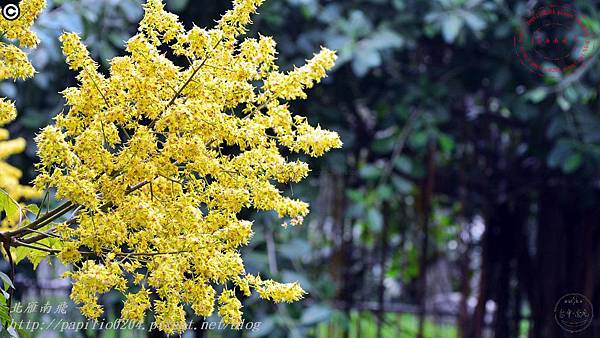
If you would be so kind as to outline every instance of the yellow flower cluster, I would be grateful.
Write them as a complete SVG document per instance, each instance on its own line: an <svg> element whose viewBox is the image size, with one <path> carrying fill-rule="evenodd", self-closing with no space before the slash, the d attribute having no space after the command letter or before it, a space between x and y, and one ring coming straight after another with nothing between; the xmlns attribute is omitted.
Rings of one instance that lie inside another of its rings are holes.
<svg viewBox="0 0 600 338"><path fill-rule="evenodd" d="M0 16L0 36L8 40L17 41L21 47L35 47L38 43L38 39L36 35L30 28L34 21L41 12L45 6L45 0L24 0L20 2L21 14L15 21L9 21ZM15 45L0 40L0 81L8 79L24 79L33 76L35 70L29 61L26 53ZM13 104L4 98L0 98L0 126L4 125L12 121L16 116L16 112Z"/></svg>
<svg viewBox="0 0 600 338"><path fill-rule="evenodd" d="M296 301L302 298L304 294L303 290L298 283L289 283L283 284L275 282L271 280L262 281L257 276L254 281L254 285L261 298L271 300L277 303L284 302L291 302Z"/></svg>
<svg viewBox="0 0 600 338"><path fill-rule="evenodd" d="M6 38L10 40L18 40L20 45L24 47L35 47L39 41L37 36L30 28L35 20L42 11L46 5L45 0L19 0L20 14L17 19L11 21L7 20L2 16L0 16L0 33Z"/></svg>
<svg viewBox="0 0 600 338"><path fill-rule="evenodd" d="M15 199L36 197L40 194L31 188L18 184L23 172L4 161L11 155L22 152L25 148L25 140L21 138L10 141L8 130L0 128L0 188L8 192L11 197ZM24 0L20 2L21 14L18 19L9 22L0 15L0 36L8 40L18 40L19 45L23 47L35 47L38 42L38 38L30 28L36 18L45 6L45 0ZM35 71L24 51L7 41L0 40L0 81L8 79L24 79L33 76ZM5 98L0 98L0 127L4 126L15 119L17 115L14 103Z"/></svg>
<svg viewBox="0 0 600 338"><path fill-rule="evenodd" d="M121 275L121 267L115 262L107 264L98 264L90 260L83 262L80 271L66 273L78 282L74 283L71 294L72 299L76 302L83 304L81 310L84 315L95 318L102 314L102 307L96 302L98 294L105 293L114 288L123 292L126 287L126 281Z"/></svg>
<svg viewBox="0 0 600 338"><path fill-rule="evenodd" d="M234 289L249 297L252 288L263 298L277 302L301 300L304 292L297 283L282 284L247 274L239 250L253 235L252 222L237 218L240 212L248 209L274 211L298 224L308 212L308 204L283 195L279 188L308 176L308 164L293 158L297 152L315 156L342 145L337 133L311 126L304 117L292 116L287 100L307 97L305 91L320 81L334 64L335 53L324 48L303 66L287 72L281 72L276 64L275 42L271 37L241 38L262 0L234 0L234 7L219 20L215 28L185 30L176 15L166 12L161 0L149 0L137 34L126 43L127 55L110 60L110 74L103 75L76 34L66 33L60 38L70 69L78 71L79 86L63 91L69 109L56 118L56 125L45 128L37 137L41 172L35 181L37 187L55 187L59 196L79 206L75 222L56 231L68 243L58 257L79 267L70 275L74 281L72 296L87 317L97 317L102 312L96 297L112 288L123 289L127 286L142 286L142 291L127 295L122 317L141 321L146 311L152 308L159 328L169 334L185 330L185 304L190 304L197 316L210 316L217 302L219 313L228 324L239 324L242 319L241 304ZM94 262L89 255L78 255L73 249L91 252L102 259Z"/></svg>
<svg viewBox="0 0 600 338"><path fill-rule="evenodd" d="M221 294L218 301L220 306L219 310L219 314L223 319L224 323L240 323L242 320L242 311L241 313L242 304L236 296L234 290L224 290Z"/></svg>
<svg viewBox="0 0 600 338"><path fill-rule="evenodd" d="M0 188L7 192L13 199L18 200L23 198L27 199L39 197L40 195L40 191L28 186L21 185L19 182L22 176L22 171L6 162L6 160L9 156L23 152L26 146L26 141L22 138L20 138L9 140L9 131L0 127ZM3 225L8 225L12 224L12 220L4 220Z"/></svg>
<svg viewBox="0 0 600 338"><path fill-rule="evenodd" d="M139 292L135 293L130 293L126 300L121 314L123 319L132 321L141 322L144 320L145 313L147 309L151 307L150 298L149 300L150 295L149 291L144 288L142 288Z"/></svg>

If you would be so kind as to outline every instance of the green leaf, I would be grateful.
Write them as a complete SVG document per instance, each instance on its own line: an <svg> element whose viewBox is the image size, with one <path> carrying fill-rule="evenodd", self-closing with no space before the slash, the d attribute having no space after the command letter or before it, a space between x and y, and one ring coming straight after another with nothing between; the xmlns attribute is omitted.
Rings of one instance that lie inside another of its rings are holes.
<svg viewBox="0 0 600 338"><path fill-rule="evenodd" d="M458 35L463 24L463 20L458 16L454 14L448 14L442 22L442 32L444 39L447 43L451 43L455 40Z"/></svg>
<svg viewBox="0 0 600 338"><path fill-rule="evenodd" d="M450 155L454 149L455 145L455 143L453 139L449 136L445 134L441 134L438 138L438 142L444 154Z"/></svg>
<svg viewBox="0 0 600 338"><path fill-rule="evenodd" d="M392 183L398 192L405 194L407 194L411 192L413 188L413 183L404 178L397 175L393 175L395 176L392 176Z"/></svg>
<svg viewBox="0 0 600 338"><path fill-rule="evenodd" d="M383 217L380 211L376 209L372 208L367 212L367 217L369 225L370 230L374 232L380 232L383 227Z"/></svg>
<svg viewBox="0 0 600 338"><path fill-rule="evenodd" d="M35 204L30 204L26 206L25 209L30 212L34 215L36 215L38 214L40 210L38 206Z"/></svg>
<svg viewBox="0 0 600 338"><path fill-rule="evenodd" d="M377 49L371 48L367 48L363 49L359 48L355 54L352 64L352 68L354 72L357 76L362 77L366 75L372 68L378 67L381 63L381 57Z"/></svg>
<svg viewBox="0 0 600 338"><path fill-rule="evenodd" d="M461 16L465 21L467 25L471 30L476 31L480 31L486 27L486 22L480 17L472 12L461 10L460 12Z"/></svg>
<svg viewBox="0 0 600 338"><path fill-rule="evenodd" d="M5 324L11 322L11 318L8 313L8 306L6 301L4 298L0 298L0 325L0 332L1 332Z"/></svg>
<svg viewBox="0 0 600 338"><path fill-rule="evenodd" d="M312 305L305 310L301 318L301 323L305 325L312 325L321 322L326 321L331 315L331 311L328 307L321 305Z"/></svg>
<svg viewBox="0 0 600 338"><path fill-rule="evenodd" d="M378 179L381 175L382 169L374 165L369 164L365 164L367 165L362 166L359 171L360 177L365 178L363 179L371 180Z"/></svg>
<svg viewBox="0 0 600 338"><path fill-rule="evenodd" d="M17 337L24 338L28 338L29 336L28 332L23 329L18 323L15 324L18 325L14 327L18 333Z"/></svg>
<svg viewBox="0 0 600 338"><path fill-rule="evenodd" d="M9 276L2 272L0 272L0 278L4 283L4 287L7 288L7 286L8 286L14 289L15 288Z"/></svg>
<svg viewBox="0 0 600 338"><path fill-rule="evenodd" d="M7 218L11 218L11 219L15 217L19 211L20 208L18 204L15 200L11 198L7 192L2 189L0 189L0 212L3 211L7 214Z"/></svg>
<svg viewBox="0 0 600 338"><path fill-rule="evenodd" d="M428 142L429 139L428 134L426 131L420 131L412 134L409 140L412 145L417 148L422 148L426 146Z"/></svg>
<svg viewBox="0 0 600 338"><path fill-rule="evenodd" d="M393 190L390 186L391 185L384 184L386 185L379 185L377 188L377 194L380 200L385 201L386 201L390 200L393 196L394 191Z"/></svg>
<svg viewBox="0 0 600 338"><path fill-rule="evenodd" d="M259 329L257 330L251 330L249 333L249 337L256 338L258 338L268 336L272 333L276 326L275 322L273 319L273 315L269 317L264 318L260 321L262 322Z"/></svg>
<svg viewBox="0 0 600 338"><path fill-rule="evenodd" d="M184 10L188 4L188 0L172 0L167 2L167 5L169 9L176 12L180 12Z"/></svg>
<svg viewBox="0 0 600 338"><path fill-rule="evenodd" d="M311 253L311 249L310 245L305 239L295 238L288 242L282 244L278 246L278 250L281 255L289 259L294 260L298 260L304 258L309 257Z"/></svg>
<svg viewBox="0 0 600 338"><path fill-rule="evenodd" d="M7 332L10 334L11 338L19 338L19 336L15 328L12 325L7 328Z"/></svg>
<svg viewBox="0 0 600 338"><path fill-rule="evenodd" d="M8 335L12 338L28 338L29 334L21 327L16 323L10 315L6 299L0 297L0 332L6 331ZM4 337L8 336L4 333L1 333L0 336Z"/></svg>
<svg viewBox="0 0 600 338"><path fill-rule="evenodd" d="M392 3L393 6L398 10L404 10L406 6L405 1L403 0L393 0Z"/></svg>
<svg viewBox="0 0 600 338"><path fill-rule="evenodd" d="M37 267L41 261L48 257L49 253L47 252L42 251L38 250L32 250L27 254L27 259L32 263L34 270L38 268Z"/></svg>
<svg viewBox="0 0 600 338"><path fill-rule="evenodd" d="M361 203L365 198L365 194L360 190L351 189L346 192L349 199L354 203Z"/></svg>
<svg viewBox="0 0 600 338"><path fill-rule="evenodd" d="M20 246L16 248L11 248L11 252L13 256L14 265L15 264L17 264L27 257L29 253L29 252L33 250L22 246Z"/></svg>
<svg viewBox="0 0 600 338"><path fill-rule="evenodd" d="M548 156L547 161L548 166L552 168L556 168L560 166L571 156L573 152L573 148L570 142L565 139L560 139L557 143L552 150Z"/></svg>
<svg viewBox="0 0 600 338"><path fill-rule="evenodd" d="M379 50L402 47L404 43L403 37L396 32L387 29L383 29L376 32L361 42L361 46L365 46L368 48Z"/></svg>
<svg viewBox="0 0 600 338"><path fill-rule="evenodd" d="M568 111L571 107L571 103L568 101L562 96L558 96L556 100L556 101L560 108L564 111Z"/></svg>
<svg viewBox="0 0 600 338"><path fill-rule="evenodd" d="M562 171L568 174L575 172L581 165L583 159L580 153L572 153L562 165Z"/></svg>
<svg viewBox="0 0 600 338"><path fill-rule="evenodd" d="M412 170L412 163L410 158L406 156L402 155L394 159L394 167L404 174L410 174Z"/></svg>
<svg viewBox="0 0 600 338"><path fill-rule="evenodd" d="M373 24L363 11L359 10L352 10L350 14L347 19L340 22L340 27L343 32L347 35L351 37L357 38L362 37L370 33L373 28Z"/></svg>

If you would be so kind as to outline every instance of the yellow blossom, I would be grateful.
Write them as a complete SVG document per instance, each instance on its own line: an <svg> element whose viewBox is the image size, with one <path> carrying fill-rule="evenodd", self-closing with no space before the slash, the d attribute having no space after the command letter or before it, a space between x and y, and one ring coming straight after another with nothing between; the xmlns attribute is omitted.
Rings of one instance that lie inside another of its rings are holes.
<svg viewBox="0 0 600 338"><path fill-rule="evenodd" d="M166 301L159 300L155 302L154 311L155 309L155 322L158 329L168 334L179 333L184 332L187 327L185 319L185 311L177 298L170 298Z"/></svg>
<svg viewBox="0 0 600 338"><path fill-rule="evenodd" d="M64 246L58 256L61 261L65 263L73 263L81 260L82 257L80 251L79 253L78 248L76 244L71 242L67 242Z"/></svg>
<svg viewBox="0 0 600 338"><path fill-rule="evenodd" d="M302 299L305 293L305 292L300 286L297 282L293 283L279 283L271 280L263 281L259 280L255 282L255 286L261 298L271 300L277 303L282 302L293 302Z"/></svg>
<svg viewBox="0 0 600 338"><path fill-rule="evenodd" d="M242 305L238 298L235 296L235 292L232 290L224 290L221 294L219 298L219 315L224 319L222 320L226 323L234 326L239 325L242 321L242 313L241 311Z"/></svg>
<svg viewBox="0 0 600 338"><path fill-rule="evenodd" d="M123 291L125 287L125 280L121 275L121 270L118 264L113 262L106 264L98 264L93 261L89 260L84 262L78 271L67 273L66 276L71 277L74 281L73 287L71 293L71 298L77 303L83 304L81 310L84 315L90 318L96 318L102 314L102 307L97 302L98 295L106 292L113 288L119 289Z"/></svg>
<svg viewBox="0 0 600 338"><path fill-rule="evenodd" d="M261 280L246 273L240 249L251 241L253 223L240 217L241 210L272 211L298 225L309 212L308 203L285 196L282 186L305 179L311 169L295 153L319 156L342 145L337 133L309 125L307 119L290 112L289 100L306 98L306 91L322 80L337 58L334 52L324 48L303 66L282 73L277 65L276 43L272 37L242 38L262 0L234 0L232 9L226 12L212 29L193 27L186 31L175 14L167 13L161 0L150 0L144 5L145 13L137 33L126 42L126 54L110 60L109 73L102 74L79 37L71 32L60 37L67 63L77 74L78 86L63 91L68 108L56 118L56 124L43 129L36 138L40 160L36 186L56 188L58 197L70 200L64 210L77 210L74 221L59 231L69 237L58 258L80 267L70 275L74 281L72 297L86 316L97 317L103 311L96 301L98 296L113 289L142 286L142 291L128 295L122 314L123 318L142 320L147 310L153 311L158 328L169 334L185 330L185 306L189 305L197 315L205 317L212 315L217 299L219 315L229 324L239 324L242 319L242 304L235 291L248 297L254 289L263 298L276 302L300 300L304 292L297 283L285 284ZM94 261L74 254L73 248L89 251L102 259ZM170 55L184 55L189 62L185 65L175 64Z"/></svg>
<svg viewBox="0 0 600 338"><path fill-rule="evenodd" d="M26 47L35 47L38 43L38 39L35 33L30 28L34 21L44 8L46 4L45 0L19 0L20 14L16 20L7 20L2 16L0 16L0 35L4 35L8 40L18 40L20 45Z"/></svg>
<svg viewBox="0 0 600 338"><path fill-rule="evenodd" d="M123 319L127 320L131 320L137 322L142 322L144 319L145 312L149 309L151 305L149 297L150 292L143 287L139 292L135 293L130 293L127 297L125 301L123 309L121 313Z"/></svg>
<svg viewBox="0 0 600 338"><path fill-rule="evenodd" d="M194 311L198 316L209 317L213 313L215 297L215 290L203 280L188 280L184 282L184 287L183 300L191 304Z"/></svg>
<svg viewBox="0 0 600 338"><path fill-rule="evenodd" d="M35 70L29 61L25 52L11 42L18 42L19 47L35 47L38 42L37 35L29 28L45 6L45 0L22 0L19 4L21 13L17 19L12 21L7 20L0 16L0 34L5 40L0 41L0 81L8 79L25 79L34 75ZM21 171L6 162L8 156L22 152L25 148L25 143L23 139L8 140L8 130L0 128L0 189L5 190L14 199L39 197L40 193L32 188L21 185L19 181L22 175ZM5 98L0 97L0 127L4 126L15 119L17 115L14 103ZM2 226L13 226L16 221L12 220L4 220Z"/></svg>

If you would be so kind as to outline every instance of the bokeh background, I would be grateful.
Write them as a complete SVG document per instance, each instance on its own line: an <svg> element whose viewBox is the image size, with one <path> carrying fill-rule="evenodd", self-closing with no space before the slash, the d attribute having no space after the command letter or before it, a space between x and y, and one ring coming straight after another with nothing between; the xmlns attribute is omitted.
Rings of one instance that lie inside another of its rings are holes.
<svg viewBox="0 0 600 338"><path fill-rule="evenodd" d="M329 129L339 131L345 147L311 163L311 178L290 188L288 193L312 203L312 213L303 226L285 228L270 214L248 215L255 219L255 236L244 254L248 270L283 281L300 281L309 294L305 300L291 305L276 305L250 297L244 304L246 321L262 322L258 331L191 330L182 337L420 337L507 338L600 337L600 321L596 318L584 332L570 335L555 323L554 306L561 296L575 292L585 295L600 313L600 221L600 66L595 48L586 62L570 74L531 74L514 53L514 36L540 1L472 0L267 0L249 35L272 35L278 42L282 69L302 64L321 45L338 50L339 61L326 82L311 91L308 100L294 104L294 111ZM139 0L54 0L35 26L43 43L30 55L39 73L32 81L0 84L0 94L16 99L21 116L9 128L13 135L28 138L27 152L9 160L27 171L25 180L31 180L37 156L33 136L64 108L60 92L74 83L74 75L65 65L57 39L63 31L81 32L94 57L106 68L108 59L123 53L122 45L133 33L142 14ZM16 276L17 296L22 303L59 304L68 300L69 284L58 277L64 268L44 262L35 273L27 262L20 265ZM221 0L165 0L169 8L180 15L186 25L210 26L232 4ZM32 335L42 337L162 337L157 331L89 330L39 330ZM600 30L597 2L572 1L596 44ZM53 319L82 320L71 302L66 314L21 313L20 317L48 322ZM107 321L117 317L123 301L117 293L103 296Z"/></svg>

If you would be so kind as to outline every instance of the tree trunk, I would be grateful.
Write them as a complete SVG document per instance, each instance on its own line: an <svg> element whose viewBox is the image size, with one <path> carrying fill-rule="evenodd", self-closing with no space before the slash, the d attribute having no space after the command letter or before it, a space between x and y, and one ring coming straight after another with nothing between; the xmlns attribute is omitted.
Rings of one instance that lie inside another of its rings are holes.
<svg viewBox="0 0 600 338"><path fill-rule="evenodd" d="M482 253L481 255L482 259L480 271L478 297L476 306L474 310L473 319L473 329L470 338L482 338L484 322L486 310L486 305L488 298L488 286L489 254L488 256L489 229L485 229L482 238Z"/></svg>
<svg viewBox="0 0 600 338"><path fill-rule="evenodd" d="M427 277L427 267L429 248L429 225L431 213L433 193L435 181L435 144L430 141L426 160L427 166L427 172L421 188L421 199L420 203L421 209L422 232L421 236L421 248L419 266L420 279L419 282L419 308L418 327L417 338L424 338L424 326L426 317Z"/></svg>
<svg viewBox="0 0 600 338"><path fill-rule="evenodd" d="M383 218L384 222L382 231L381 236L381 242L380 259L379 264L381 269L378 284L378 302L379 308L377 312L377 336L378 338L382 337L382 328L384 323L384 319L385 285L386 262L388 253L388 238L390 217L389 216L390 210L389 206L386 202L382 209Z"/></svg>

